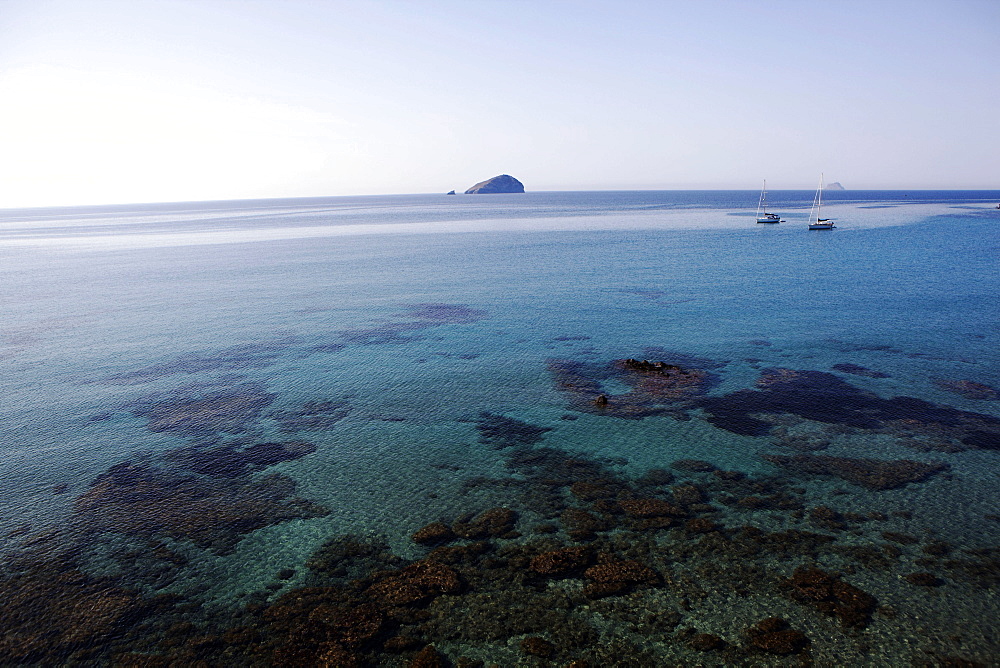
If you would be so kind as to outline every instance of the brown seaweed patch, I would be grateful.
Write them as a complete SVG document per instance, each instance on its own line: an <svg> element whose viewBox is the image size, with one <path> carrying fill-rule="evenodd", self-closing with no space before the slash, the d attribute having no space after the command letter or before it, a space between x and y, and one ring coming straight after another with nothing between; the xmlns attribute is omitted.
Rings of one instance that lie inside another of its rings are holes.
<svg viewBox="0 0 1000 668"><path fill-rule="evenodd" d="M478 515L468 514L457 519L452 525L451 530L457 535L461 537L474 540L489 537L510 537L518 517L517 513L507 508L500 507L487 510Z"/></svg>
<svg viewBox="0 0 1000 668"><path fill-rule="evenodd" d="M241 433L260 416L262 410L274 400L276 395L266 392L261 384L247 383L197 398L179 397L156 400L134 411L135 415L149 419L148 430L155 432L171 432L189 435L197 435L215 432Z"/></svg>
<svg viewBox="0 0 1000 668"><path fill-rule="evenodd" d="M489 317L488 311L471 307L461 304L437 303L417 303L407 306L407 315L416 320L431 323L470 324L483 320Z"/></svg>
<svg viewBox="0 0 1000 668"><path fill-rule="evenodd" d="M907 484L925 481L935 474L950 468L947 464L940 462L927 463L910 460L878 460L863 458L850 458L801 454L793 456L769 455L762 455L763 459L782 467L804 474L834 476L872 490L886 490L899 488Z"/></svg>
<svg viewBox="0 0 1000 668"><path fill-rule="evenodd" d="M754 649L763 651L771 654L784 655L797 653L806 648L810 643L809 639L802 632L792 629L783 618L772 617L763 620L745 630L749 640L749 646Z"/></svg>
<svg viewBox="0 0 1000 668"><path fill-rule="evenodd" d="M877 606L877 599L860 589L840 580L839 576L827 573L817 568L799 567L783 585L794 600L811 604L824 613L837 617L844 627L864 627L870 622L870 616Z"/></svg>
<svg viewBox="0 0 1000 668"><path fill-rule="evenodd" d="M989 385L969 380L949 380L936 378L932 380L936 386L947 391L957 394L967 399L980 400L996 400L1000 399L1000 390Z"/></svg>
<svg viewBox="0 0 1000 668"><path fill-rule="evenodd" d="M458 573L450 566L440 563L426 561L412 564L400 570L374 575L374 582L366 589L365 596L386 606L405 606L424 605L434 598L444 594L457 594L462 590L463 585Z"/></svg>
<svg viewBox="0 0 1000 668"><path fill-rule="evenodd" d="M552 428L541 427L512 418L488 412L481 412L477 421L476 427L480 434L479 443L490 445L495 449L501 449L520 446L530 446L542 440L544 434Z"/></svg>
<svg viewBox="0 0 1000 668"><path fill-rule="evenodd" d="M362 345L374 345L390 343L408 342L411 338L404 335L408 332L414 332L445 324L470 324L486 319L489 315L487 311L460 304L434 303L420 303L405 306L404 320L391 321L372 326L346 330L340 333L341 340L347 343Z"/></svg>
<svg viewBox="0 0 1000 668"><path fill-rule="evenodd" d="M294 460L315 452L317 446L303 441L291 441L287 442L273 442L253 444L244 448L228 445L211 448L200 448L195 446L180 448L169 452L165 455L166 459L179 467L204 475L233 478L286 461Z"/></svg>
<svg viewBox="0 0 1000 668"><path fill-rule="evenodd" d="M927 433L934 437L951 439L957 448L968 447L987 449L1000 449L1000 418L939 405L912 397L900 396L886 399L854 387L835 375L825 372L777 368L763 370L754 390L744 389L722 396L701 398L697 403L708 413L708 421L718 427L737 434L757 436L766 434L773 424L760 416L792 414L806 419L855 429L880 430L903 433Z"/></svg>
<svg viewBox="0 0 1000 668"><path fill-rule="evenodd" d="M307 562L308 569L320 575L324 582L357 580L368 576L375 571L402 567L404 561L393 554L383 538L363 538L351 535L342 535L329 540L314 553Z"/></svg>
<svg viewBox="0 0 1000 668"><path fill-rule="evenodd" d="M593 552L588 546L579 546L548 551L534 557L531 561L529 567L532 572L551 577L565 577L578 574L589 565L593 557Z"/></svg>
<svg viewBox="0 0 1000 668"><path fill-rule="evenodd" d="M213 354L187 353L180 355L169 361L148 366L134 371L115 374L104 380L110 384L128 385L145 383L173 375L182 374L192 374L213 371L238 371L261 368L272 364L280 355L282 349L292 344L293 340L279 340L272 343L246 344L229 347Z"/></svg>
<svg viewBox="0 0 1000 668"><path fill-rule="evenodd" d="M294 590L281 597L264 611L263 621L268 632L268 643L257 650L265 649L270 650L271 665L308 665L357 666L364 665L363 653L372 647L390 626L385 613L370 601L362 601L352 597L346 591L329 587L314 587Z"/></svg>
<svg viewBox="0 0 1000 668"><path fill-rule="evenodd" d="M211 478L176 474L145 465L133 465L126 462L112 467L94 481L89 490L75 500L75 517L80 527L89 532L109 532L148 537L165 535L187 540L220 553L227 553L248 533L262 527L293 519L316 517L329 513L325 508L294 496L295 482L284 475L271 475L250 480L230 477Z"/></svg>
<svg viewBox="0 0 1000 668"><path fill-rule="evenodd" d="M309 431L320 431L330 429L349 414L351 407L346 401L324 400L307 401L299 409L275 411L267 415L280 423L282 432Z"/></svg>
<svg viewBox="0 0 1000 668"><path fill-rule="evenodd" d="M851 363L840 363L832 365L831 368L836 371L864 377L875 378L890 378L888 374L870 369L863 366Z"/></svg>
<svg viewBox="0 0 1000 668"><path fill-rule="evenodd" d="M75 568L55 568L38 565L29 571L5 578L0 583L0 597L3 601L3 613L0 617L0 661L5 665L53 665L99 663L97 659L106 648L107 643L122 635L145 614L145 607L135 593L117 587L106 581L90 577Z"/></svg>

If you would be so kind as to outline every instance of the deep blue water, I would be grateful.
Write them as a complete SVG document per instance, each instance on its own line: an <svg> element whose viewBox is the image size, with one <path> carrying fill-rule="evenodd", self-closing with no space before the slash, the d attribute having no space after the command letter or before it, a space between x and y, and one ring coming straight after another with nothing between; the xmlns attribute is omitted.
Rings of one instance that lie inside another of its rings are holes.
<svg viewBox="0 0 1000 668"><path fill-rule="evenodd" d="M660 573L660 585L566 607L563 618L603 630L576 648L544 623L478 635L463 631L482 585L462 571L464 592L421 601L437 625L387 615L377 636L353 643L331 634L326 641L366 662L395 665L429 642L449 657L534 666L517 644L532 633L554 642L562 664L623 642L636 659L730 665L739 661L793 661L752 647L745 628L764 617L781 616L809 638L816 663L893 664L958 657L988 665L998 649L987 619L995 618L1000 362L998 191L847 191L826 193L824 210L838 225L832 233L805 230L811 191L770 191L769 207L787 220L776 227L754 224L757 193L742 191L650 191L471 196L397 196L139 205L0 212L1 353L3 398L0 404L0 540L14 584L59 562L97 591L82 607L124 590L140 613L71 631L74 615L55 616L47 639L4 646L5 662L111 661L115 651L189 659L195 637L246 624L272 628L242 612L330 576L315 568L317 549L342 535L382 540L399 559L419 560L428 552L410 538L422 526L503 505L518 513L517 536L488 538L501 556L543 540L594 545L595 560L638 559ZM706 579L697 598L678 584L714 568L708 540L678 527L702 515L724 526L808 531L834 537L831 548L791 555L760 554L763 583L810 564L839 575L879 600L866 625L845 635L835 621L775 588L737 595ZM671 488L635 488L651 468L672 470L675 485L698 485L708 504L657 530L615 509L595 537L581 542L568 535L565 507L590 509L553 462L560 457L592 462L582 479L614 478L618 497L671 498ZM640 414L616 414L636 380L613 362L627 358L661 361L706 374L704 384L667 400L639 396ZM819 466L872 467L870 460L918 462L939 467L923 479L880 490ZM721 477L672 465L691 458L759 478L760 506L738 502L751 488L726 489ZM674 627L643 632L625 612L679 614ZM716 634L730 649L700 654L689 646L684 628ZM20 600L29 616L53 617L47 602L65 595L61 589ZM420 636L412 649L386 650L391 635ZM768 369L792 370L793 380L768 390ZM547 584L568 596L584 585L578 576ZM932 572L940 586L915 586L904 579L914 572ZM841 526L817 519L816 506L850 516ZM344 558L341 567L358 578L372 563ZM254 660L283 663L274 640ZM232 664L248 663L247 645L233 641ZM139 604L167 594L179 602L150 609ZM890 555L875 566L854 548ZM193 602L215 613L205 618L182 607ZM315 638L297 649L317 662ZM224 663L218 644L196 650ZM934 542L949 545L946 556L924 551ZM775 457L796 457L801 466L777 466ZM592 403L598 392L611 398L608 410ZM559 369L577 373L575 393ZM780 493L799 495L797 503L778 503ZM546 471L524 464L532 452ZM180 619L197 631L176 631Z"/></svg>

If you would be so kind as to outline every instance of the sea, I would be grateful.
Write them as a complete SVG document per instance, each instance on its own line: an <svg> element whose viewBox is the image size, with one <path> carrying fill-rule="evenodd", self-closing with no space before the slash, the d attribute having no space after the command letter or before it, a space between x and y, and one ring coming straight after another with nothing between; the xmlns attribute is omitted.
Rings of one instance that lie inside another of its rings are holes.
<svg viewBox="0 0 1000 668"><path fill-rule="evenodd" d="M836 229L807 230L812 191L771 191L768 202L781 224L756 224L757 191L647 191L339 197L0 210L0 601L0 663L7 665L222 666L986 666L1000 664L1000 289L1000 191L847 191L825 192L823 213Z"/></svg>

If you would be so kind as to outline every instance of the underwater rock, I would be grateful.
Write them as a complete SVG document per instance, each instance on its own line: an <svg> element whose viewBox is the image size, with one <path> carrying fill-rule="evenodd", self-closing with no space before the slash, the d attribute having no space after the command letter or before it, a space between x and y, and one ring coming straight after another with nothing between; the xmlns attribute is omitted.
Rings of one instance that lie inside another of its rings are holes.
<svg viewBox="0 0 1000 668"><path fill-rule="evenodd" d="M953 549L951 545L944 541L932 541L923 547L922 551L928 555L937 556L944 556L949 554Z"/></svg>
<svg viewBox="0 0 1000 668"><path fill-rule="evenodd" d="M692 534L701 534L721 530L723 527L715 522L707 518L692 518L687 521L684 526L685 531Z"/></svg>
<svg viewBox="0 0 1000 668"><path fill-rule="evenodd" d="M810 644L809 639L801 632L790 628L788 622L781 618L773 617L762 620L746 630L751 647L771 654L784 655L796 653L802 650Z"/></svg>
<svg viewBox="0 0 1000 668"><path fill-rule="evenodd" d="M690 472L714 472L718 470L716 466L707 461L694 459L680 459L671 463L671 468L681 471Z"/></svg>
<svg viewBox="0 0 1000 668"><path fill-rule="evenodd" d="M374 646L390 625L386 616L373 602L355 600L346 590L330 587L310 587L293 590L283 595L263 611L262 620L268 633L268 641L264 646L272 651L268 665L317 665L360 666L366 664L361 653ZM260 642L252 637L248 639L252 646L260 646Z"/></svg>
<svg viewBox="0 0 1000 668"><path fill-rule="evenodd" d="M831 367L834 370L859 376L874 378L890 378L888 374L881 372L872 370L862 366L851 363L841 363L835 364Z"/></svg>
<svg viewBox="0 0 1000 668"><path fill-rule="evenodd" d="M643 475L636 479L636 484L641 487L651 487L664 486L674 482L674 475L670 472L661 468L653 468L646 471Z"/></svg>
<svg viewBox="0 0 1000 668"><path fill-rule="evenodd" d="M238 345L221 350L214 354L185 353L167 362L151 365L138 370L116 374L105 379L108 384L121 385L134 385L146 383L176 374L193 374L208 371L238 371L269 366L279 357L283 349L291 345L294 341L290 339L279 339L270 343Z"/></svg>
<svg viewBox="0 0 1000 668"><path fill-rule="evenodd" d="M908 460L876 460L864 458L850 458L801 454L792 456L762 455L763 459L779 466L802 474L834 476L869 489L880 491L899 488L911 483L922 482L939 472L950 469L949 465L942 462L927 463Z"/></svg>
<svg viewBox="0 0 1000 668"><path fill-rule="evenodd" d="M813 507L809 512L810 522L817 527L834 531L840 531L847 528L843 514L842 514L824 505Z"/></svg>
<svg viewBox="0 0 1000 668"><path fill-rule="evenodd" d="M992 401L1000 399L1000 390L991 386L969 380L957 380L933 379L933 382L940 388L959 395L967 399Z"/></svg>
<svg viewBox="0 0 1000 668"><path fill-rule="evenodd" d="M313 553L306 564L310 570L323 575L325 579L338 578L345 582L365 578L375 571L401 568L406 562L393 554L384 539L367 537L363 538L350 535L342 535L329 540Z"/></svg>
<svg viewBox="0 0 1000 668"><path fill-rule="evenodd" d="M598 584L657 584L661 578L655 571L636 560L625 560L623 561L612 561L592 566L584 571L584 577L593 581Z"/></svg>
<svg viewBox="0 0 1000 668"><path fill-rule="evenodd" d="M840 580L838 576L828 574L817 568L799 567L793 574L791 578L783 583L793 599L802 602L810 603L823 612L837 617L843 626L864 628L870 620L870 616L877 606L877 599L854 586Z"/></svg>
<svg viewBox="0 0 1000 668"><path fill-rule="evenodd" d="M546 658L550 658L555 651L555 646L541 637L534 636L523 639L520 644L522 650L524 654Z"/></svg>
<svg viewBox="0 0 1000 668"><path fill-rule="evenodd" d="M4 665L64 665L68 663L102 663L95 658L105 650L108 643L126 632L141 620L147 610L136 594L114 586L107 581L90 577L69 564L55 570L48 564L36 564L32 570L0 579L0 598L3 612L0 616L0 662Z"/></svg>
<svg viewBox="0 0 1000 668"><path fill-rule="evenodd" d="M507 508L494 508L483 512L477 516L467 516L457 519L452 525L451 530L457 535L463 538L476 540L488 537L505 537L513 531L518 517L516 512Z"/></svg>
<svg viewBox="0 0 1000 668"><path fill-rule="evenodd" d="M708 413L708 421L715 426L740 435L755 436L765 435L774 425L766 419L768 415L778 416L792 414L805 419L853 429L884 430L906 436L925 435L935 441L945 438L949 449L1000 449L1000 418L939 405L912 397L900 396L884 399L870 392L862 391L830 373L779 368L763 370L756 384L757 390L743 389L722 396L702 397L696 403Z"/></svg>
<svg viewBox="0 0 1000 668"><path fill-rule="evenodd" d="M585 546L578 546L549 551L536 556L531 561L529 567L531 571L543 575L555 577L563 577L579 573L590 564L593 556L592 550Z"/></svg>
<svg viewBox="0 0 1000 668"><path fill-rule="evenodd" d="M349 414L351 410L350 405L343 401L322 400L305 402L301 407L295 410L285 410L272 412L267 416L278 421L283 432L309 431L316 431L329 430Z"/></svg>
<svg viewBox="0 0 1000 668"><path fill-rule="evenodd" d="M557 387L570 395L570 407L574 410L627 419L635 419L677 411L690 404L691 400L705 393L714 379L705 371L660 361L642 361L631 359L615 360L603 367L590 365L571 360L549 360L548 367ZM601 389L605 380L615 380L630 387L630 391L620 394L611 394Z"/></svg>
<svg viewBox="0 0 1000 668"><path fill-rule="evenodd" d="M905 575L904 578L908 583L919 586L932 587L941 586L945 582L944 581L932 573L924 572L916 572Z"/></svg>
<svg viewBox="0 0 1000 668"><path fill-rule="evenodd" d="M406 606L423 604L442 594L458 594L462 589L462 583L457 572L452 568L444 564L425 561L412 564L398 571L387 573L379 577L366 591L366 596L390 606Z"/></svg>
<svg viewBox="0 0 1000 668"><path fill-rule="evenodd" d="M246 383L235 387L206 395L200 398L182 397L156 400L135 410L135 415L148 419L148 430L155 432L171 432L189 435L198 435L215 432L242 433L250 424L258 419L263 409L275 400L276 395L266 392L261 384Z"/></svg>
<svg viewBox="0 0 1000 668"><path fill-rule="evenodd" d="M78 527L90 533L108 532L144 536L168 536L187 540L220 553L227 553L248 533L262 527L293 519L319 517L329 513L327 509L294 496L295 482L290 478L278 474L255 478L211 478L181 475L145 465L134 465L127 462L112 467L93 482L89 490L76 499L74 519Z"/></svg>
<svg viewBox="0 0 1000 668"><path fill-rule="evenodd" d="M880 535L886 540L897 543L901 545L912 545L919 542L918 538L909 534L900 532L884 531Z"/></svg>
<svg viewBox="0 0 1000 668"><path fill-rule="evenodd" d="M447 668L448 665L444 657L437 651L433 645L428 645L417 653L409 664L409 668Z"/></svg>
<svg viewBox="0 0 1000 668"><path fill-rule="evenodd" d="M233 478L283 462L297 459L316 451L316 445L302 441L290 441L288 442L271 442L254 444L241 449L229 445L210 448L202 448L194 446L176 449L166 453L165 458L181 468L209 476Z"/></svg>
<svg viewBox="0 0 1000 668"><path fill-rule="evenodd" d="M418 544L427 545L435 545L449 542L455 539L456 535L447 525L441 522L435 522L425 526L412 534L411 539Z"/></svg>
<svg viewBox="0 0 1000 668"><path fill-rule="evenodd" d="M688 647L696 651L705 652L721 649L726 645L725 641L718 636L707 633L696 633L687 642Z"/></svg>
<svg viewBox="0 0 1000 668"><path fill-rule="evenodd" d="M687 513L684 509L661 499L653 498L645 498L643 499L631 499L619 501L619 505L626 514L632 517L645 518L676 517L684 517Z"/></svg>
<svg viewBox="0 0 1000 668"><path fill-rule="evenodd" d="M576 508L569 508L561 513L560 520L570 538L579 541L593 539L598 531L604 531L611 528L610 523L584 510Z"/></svg>
<svg viewBox="0 0 1000 668"><path fill-rule="evenodd" d="M543 435L552 429L547 427L540 427L512 418L483 411L479 416L476 427L480 434L479 442L490 445L497 450L512 447L534 445L543 439Z"/></svg>
<svg viewBox="0 0 1000 668"><path fill-rule="evenodd" d="M618 481L610 479L596 480L578 481L571 484L569 490L573 496L582 501L595 501L599 499L610 499L616 497L620 491L622 484Z"/></svg>
<svg viewBox="0 0 1000 668"><path fill-rule="evenodd" d="M701 489L694 485L687 484L685 485L679 485L672 488L671 492L675 502L682 506L688 506L702 503L706 499Z"/></svg>

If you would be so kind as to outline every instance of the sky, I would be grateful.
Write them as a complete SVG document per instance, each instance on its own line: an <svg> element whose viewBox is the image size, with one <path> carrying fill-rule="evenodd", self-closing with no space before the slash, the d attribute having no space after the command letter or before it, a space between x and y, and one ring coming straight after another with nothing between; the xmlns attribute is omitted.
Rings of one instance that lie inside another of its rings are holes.
<svg viewBox="0 0 1000 668"><path fill-rule="evenodd" d="M63 205L460 191L502 172L518 177L528 190L755 189L765 177L771 190L814 188L820 173L850 189L1000 189L1000 0L681 1L429 0L392 1L206 0L0 0L0 208Z"/></svg>

